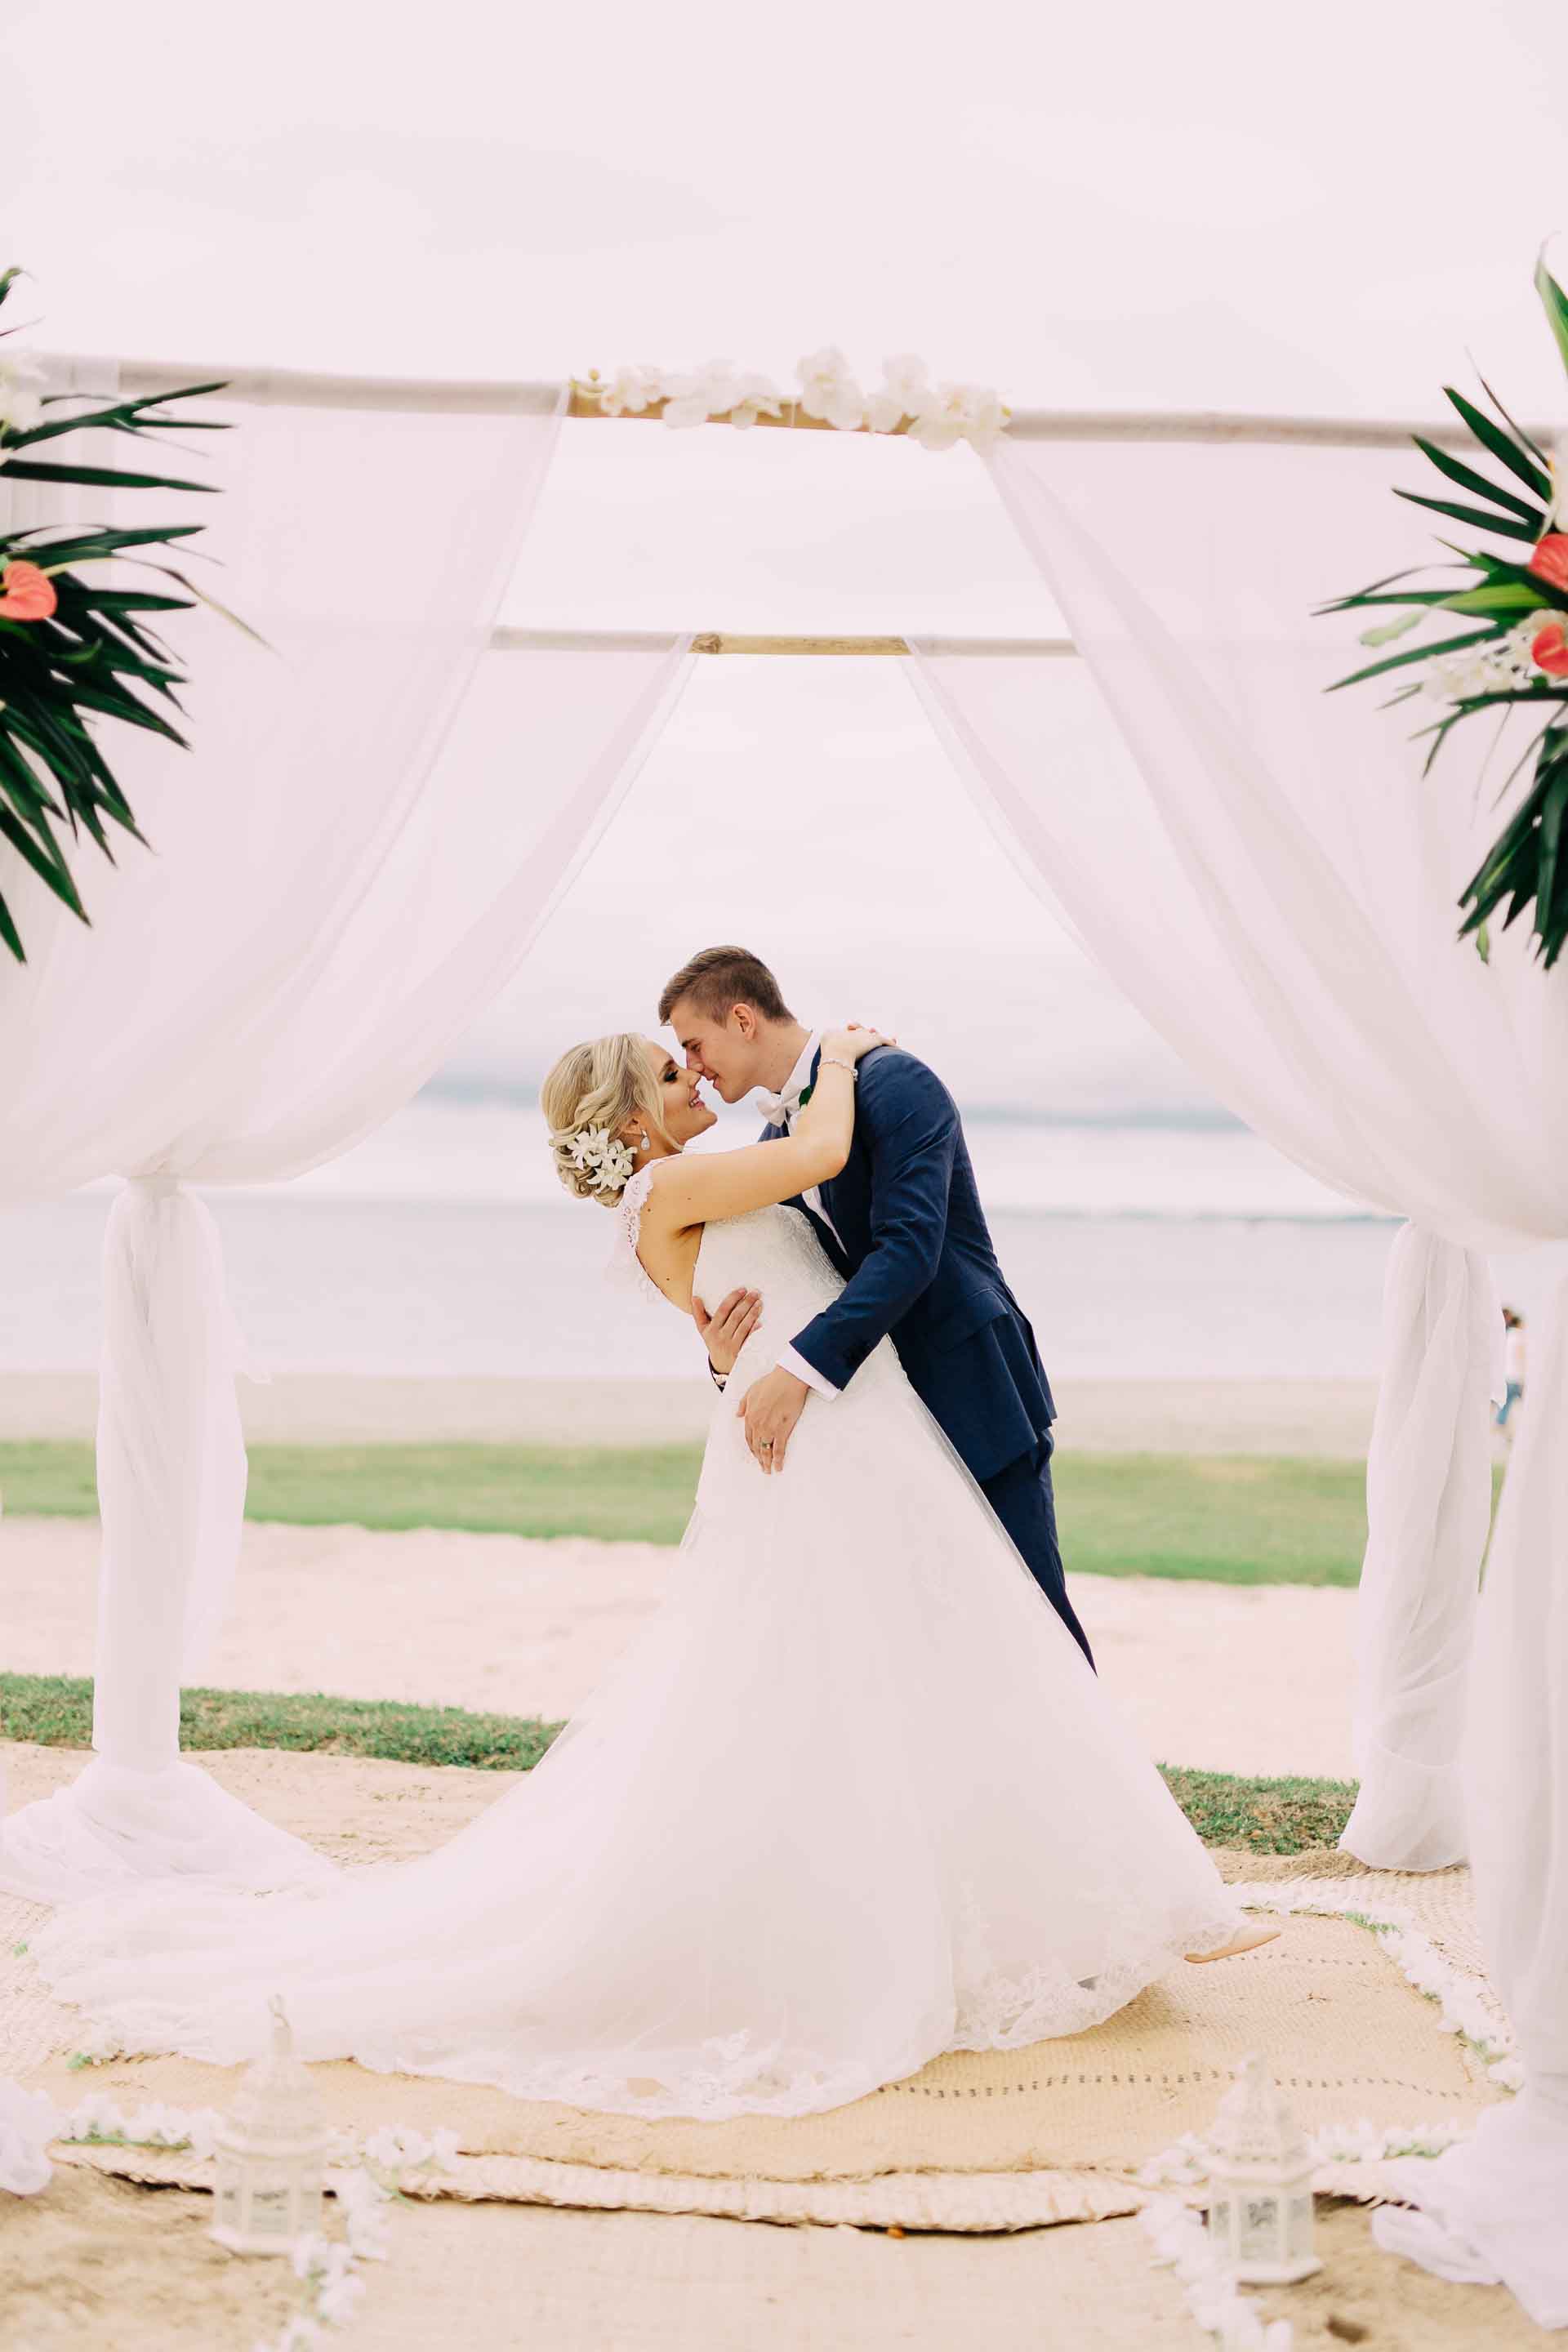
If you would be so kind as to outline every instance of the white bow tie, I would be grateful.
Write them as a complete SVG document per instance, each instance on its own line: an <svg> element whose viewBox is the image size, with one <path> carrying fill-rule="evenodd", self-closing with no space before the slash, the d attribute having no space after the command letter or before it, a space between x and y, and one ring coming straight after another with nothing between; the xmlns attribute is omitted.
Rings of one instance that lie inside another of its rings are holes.
<svg viewBox="0 0 1568 2352"><path fill-rule="evenodd" d="M759 1090L759 1105L768 1124L783 1127L799 1108L804 1087L781 1094L771 1093L765 1090Z"/></svg>

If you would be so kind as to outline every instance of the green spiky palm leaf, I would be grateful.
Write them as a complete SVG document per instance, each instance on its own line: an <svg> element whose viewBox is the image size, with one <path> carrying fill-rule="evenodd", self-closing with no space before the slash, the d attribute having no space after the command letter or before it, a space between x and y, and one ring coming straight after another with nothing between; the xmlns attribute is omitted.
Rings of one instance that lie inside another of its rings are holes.
<svg viewBox="0 0 1568 2352"><path fill-rule="evenodd" d="M1492 711L1504 726L1520 705L1531 705L1546 720L1510 769L1498 797L1510 796L1521 773L1533 758L1532 780L1461 895L1459 936L1474 938L1484 959L1492 936L1530 913L1536 953L1546 969L1554 965L1568 940L1568 856L1563 840L1568 823L1568 680L1542 672L1529 685L1505 684L1456 698L1416 739L1430 738L1424 772L1428 773L1457 726ZM1432 637L1372 662L1334 682L1331 691L1455 653L1478 652L1506 638L1534 613L1568 616L1568 592L1531 569L1530 560L1443 542L1446 552L1471 579L1452 591L1417 584L1425 566L1388 576L1319 608L1321 614L1391 609L1396 617L1376 621L1361 639L1371 649L1406 636L1429 619L1457 614L1489 624L1468 635ZM1447 483L1482 504L1471 505L1398 488L1400 499L1492 534L1535 544L1558 529L1555 475L1539 445L1516 422L1483 379L1482 388L1500 424L1449 385L1444 393L1482 453L1500 465L1529 494L1529 499L1420 435L1415 444ZM1561 356L1568 368L1568 298L1541 259L1534 280ZM1418 680L1388 698L1400 703L1419 690Z"/></svg>
<svg viewBox="0 0 1568 2352"><path fill-rule="evenodd" d="M34 622L0 617L0 841L83 923L89 919L72 870L72 851L83 834L112 862L114 832L145 841L97 737L103 721L136 728L184 748L186 739L169 713L179 714L183 673L148 623L202 604L225 609L171 564L153 560L200 534L201 524L172 523L144 528L37 526L0 536L0 571L14 560L37 564L48 573L58 599L54 614ZM90 404L80 395L49 395L39 422L23 429L0 428L0 478L117 491L166 490L209 493L213 484L123 467L75 464L59 447L68 435L87 430L150 441L171 431L227 430L226 421L172 412L175 404L221 392L222 383L203 382L165 395ZM23 940L4 892L5 859L0 856L0 940L17 961L26 961ZM152 589L128 588L116 576L126 563L142 563L168 583ZM21 272L0 272L0 305ZM112 563L117 572L105 583L89 568Z"/></svg>

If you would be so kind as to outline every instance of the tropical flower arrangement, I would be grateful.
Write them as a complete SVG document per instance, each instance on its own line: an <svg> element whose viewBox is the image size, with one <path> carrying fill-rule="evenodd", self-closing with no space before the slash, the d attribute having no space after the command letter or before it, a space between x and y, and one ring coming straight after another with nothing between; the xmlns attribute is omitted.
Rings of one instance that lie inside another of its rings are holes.
<svg viewBox="0 0 1568 2352"><path fill-rule="evenodd" d="M1342 688L1406 667L1425 670L1393 696L1390 707L1424 694L1442 706L1442 715L1417 733L1432 737L1426 772L1457 724L1495 711L1500 738L1521 711L1535 731L1500 785L1500 798L1532 758L1532 782L1461 895L1461 938L1474 934L1483 960L1489 952L1490 922L1502 908L1502 929L1533 908L1532 933L1542 965L1552 967L1568 939L1568 857L1562 855L1568 803L1568 485L1552 458L1515 422L1483 379L1480 384L1495 420L1450 386L1444 389L1482 456L1505 470L1505 481L1417 436L1416 445L1442 476L1475 504L1400 489L1395 495L1511 545L1470 550L1440 541L1455 562L1395 574L1320 608L1327 614L1384 606L1403 609L1363 635L1363 645L1378 648L1427 624L1458 616L1477 625L1384 656L1336 683ZM1560 353L1568 367L1568 299L1542 259L1534 279ZM1457 570L1465 575L1458 588L1405 585L1424 570Z"/></svg>
<svg viewBox="0 0 1568 2352"><path fill-rule="evenodd" d="M574 387L609 415L654 414L678 430L721 418L742 429L764 417L784 424L785 410L839 430L905 435L934 453L963 441L984 447L1006 428L1011 414L990 387L945 382L931 384L924 361L908 354L884 360L882 383L868 394L860 387L843 352L826 346L797 362L798 394L786 395L764 375L737 373L729 361L714 360L699 369L668 374L651 365L622 367L605 382L595 370Z"/></svg>
<svg viewBox="0 0 1568 2352"><path fill-rule="evenodd" d="M112 863L111 825L143 842L131 807L96 739L96 723L110 719L153 731L183 747L185 740L168 716L184 679L152 627L153 617L214 602L179 572L144 552L195 535L200 524L132 529L37 527L0 532L0 837L84 923L88 919L67 856L84 830ZM120 489L211 490L213 485L73 462L42 451L72 432L90 429L145 439L170 430L226 429L217 422L163 414L164 399L136 399L97 407L79 394L47 394L36 362L5 352L0 328L0 485L8 480ZM26 960L0 867L0 938L17 961ZM156 572L184 593L122 584L127 563ZM216 383L189 386L165 398L188 399L222 389ZM0 306L22 272L0 271ZM116 566L107 578L85 576L106 562Z"/></svg>

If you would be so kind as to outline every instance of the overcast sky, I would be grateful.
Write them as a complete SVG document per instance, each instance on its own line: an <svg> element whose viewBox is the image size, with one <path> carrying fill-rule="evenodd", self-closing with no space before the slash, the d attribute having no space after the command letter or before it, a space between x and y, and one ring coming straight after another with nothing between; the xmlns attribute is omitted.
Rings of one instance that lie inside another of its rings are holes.
<svg viewBox="0 0 1568 2352"><path fill-rule="evenodd" d="M1568 93L1558 17L1488 0L1320 0L1293 10L1234 0L1016 10L597 4L574 12L271 0L265 9L163 0L151 23L110 0L9 0L0 35L4 251L35 274L19 304L47 346L179 359L541 378L645 359L672 367L721 354L788 382L800 354L837 341L868 381L887 353L919 351L937 373L994 383L1014 404L1430 415L1469 350L1530 414L1562 408L1562 383L1529 286L1535 247L1568 211ZM1076 1106L1201 1100L1197 1088L1054 928L956 788L898 664L811 664L702 662L670 733L517 983L463 1045L459 1066L528 1079L578 1031L645 1020L668 965L717 937L739 936L775 959L803 1013L879 1018L938 1060L965 1098ZM1052 616L972 457L838 440L569 425L512 603L517 618L582 625L1039 630Z"/></svg>

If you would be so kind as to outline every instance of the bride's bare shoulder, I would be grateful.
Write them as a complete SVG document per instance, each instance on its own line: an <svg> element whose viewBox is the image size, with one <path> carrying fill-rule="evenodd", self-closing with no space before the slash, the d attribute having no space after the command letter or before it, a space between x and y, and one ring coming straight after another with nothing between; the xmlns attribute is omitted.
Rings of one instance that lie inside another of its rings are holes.
<svg viewBox="0 0 1568 2352"><path fill-rule="evenodd" d="M658 1237L672 1234L691 1223L682 1180L679 1154L650 1163L626 1187L629 1197L637 1187L631 1213L641 1234Z"/></svg>

